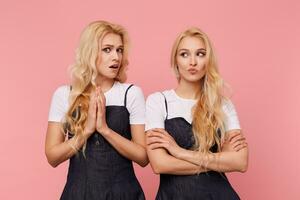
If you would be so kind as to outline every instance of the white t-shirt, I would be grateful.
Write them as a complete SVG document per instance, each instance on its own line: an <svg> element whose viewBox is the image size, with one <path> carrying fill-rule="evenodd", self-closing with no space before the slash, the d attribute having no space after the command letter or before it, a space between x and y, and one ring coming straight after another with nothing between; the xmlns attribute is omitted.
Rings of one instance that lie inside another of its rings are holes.
<svg viewBox="0 0 300 200"><path fill-rule="evenodd" d="M162 93L158 92L152 94L148 96L146 103L146 118L145 131L155 128L164 128L164 121L166 118L171 119L177 117L181 117L191 124L192 122L192 107L196 104L197 100L190 99L186 99L179 97L173 89L171 90L167 90ZM232 102L228 100L229 101L224 101L222 107L226 117L225 120L225 131L227 131L236 129L240 129L240 125L236 111ZM168 118L167 115L164 96L166 97L168 110Z"/></svg>
<svg viewBox="0 0 300 200"><path fill-rule="evenodd" d="M137 86L133 85L127 92L127 98L126 107L130 115L130 124L145 124L145 101L143 93L141 89ZM48 121L57 122L62 122L65 115L68 110L69 106L69 102L70 86L66 85L57 88L53 95L52 100L50 107ZM106 100L106 106L113 105L124 106L125 93L130 84L126 83L122 83L115 81L111 89L104 93Z"/></svg>

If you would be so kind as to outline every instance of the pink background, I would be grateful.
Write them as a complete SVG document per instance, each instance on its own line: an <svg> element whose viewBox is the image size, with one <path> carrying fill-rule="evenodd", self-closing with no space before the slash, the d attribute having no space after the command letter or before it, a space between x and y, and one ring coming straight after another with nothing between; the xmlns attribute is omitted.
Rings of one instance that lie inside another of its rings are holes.
<svg viewBox="0 0 300 200"><path fill-rule="evenodd" d="M18 2L13 0L0 3L0 57L1 77L0 84L1 90L0 119L1 123L0 152L0 199L42 199L47 200L58 199L65 183L67 168L67 162L54 169L47 163L44 153L44 141L50 100L54 90L60 85L68 83L67 67L72 63L80 32L90 21L103 19L122 24L128 29L132 45L130 57L129 82L133 82L143 88L145 95L158 90L174 87L176 82L169 66L171 46L177 34L191 25L198 26L208 33L216 49L222 75L234 90L233 100L239 113L241 124L250 146L250 165L246 174L234 173L229 175L232 184L243 199L300 199L300 173L299 142L300 138L299 119L300 103L299 87L300 63L299 59L300 47L300 13L300 4L298 0L284 1L259 0L245 1L232 0L224 1L163 1L124 1L60 0L46 1L30 0ZM136 166L136 172L148 198L154 199L158 184L158 177L154 175L149 166L143 169Z"/></svg>

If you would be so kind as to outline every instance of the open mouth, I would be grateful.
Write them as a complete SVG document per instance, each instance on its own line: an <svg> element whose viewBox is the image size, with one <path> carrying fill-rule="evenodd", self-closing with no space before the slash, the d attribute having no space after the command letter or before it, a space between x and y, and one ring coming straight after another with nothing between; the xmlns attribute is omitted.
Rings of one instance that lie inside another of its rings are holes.
<svg viewBox="0 0 300 200"><path fill-rule="evenodd" d="M108 68L114 69L118 69L119 68L119 64L115 64L113 65L112 65Z"/></svg>

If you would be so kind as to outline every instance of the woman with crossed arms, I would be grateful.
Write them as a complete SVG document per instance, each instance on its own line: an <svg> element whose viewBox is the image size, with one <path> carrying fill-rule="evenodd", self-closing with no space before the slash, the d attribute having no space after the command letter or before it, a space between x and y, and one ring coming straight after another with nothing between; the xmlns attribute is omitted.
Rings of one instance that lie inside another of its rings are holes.
<svg viewBox="0 0 300 200"><path fill-rule="evenodd" d="M223 95L223 82L218 71L216 60L212 46L206 34L197 28L190 28L179 35L173 46L171 57L171 66L175 72L178 83L177 88L151 94L146 100L146 111L147 151L150 163L154 172L160 175L160 184L156 200L187 200L191 199L212 200L234 200L240 198L230 184L224 173L229 172L246 172L248 163L248 149L246 141L242 134L237 115L232 102Z"/></svg>

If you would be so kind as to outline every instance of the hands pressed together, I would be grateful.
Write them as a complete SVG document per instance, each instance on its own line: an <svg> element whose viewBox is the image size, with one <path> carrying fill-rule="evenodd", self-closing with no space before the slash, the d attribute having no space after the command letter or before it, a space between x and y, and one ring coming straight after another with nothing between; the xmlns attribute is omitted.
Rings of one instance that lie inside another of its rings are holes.
<svg viewBox="0 0 300 200"><path fill-rule="evenodd" d="M86 124L84 131L84 134L88 137L94 133L96 131L103 135L108 134L110 129L109 128L106 122L106 99L100 87L97 87L91 94L90 99L88 113Z"/></svg>

